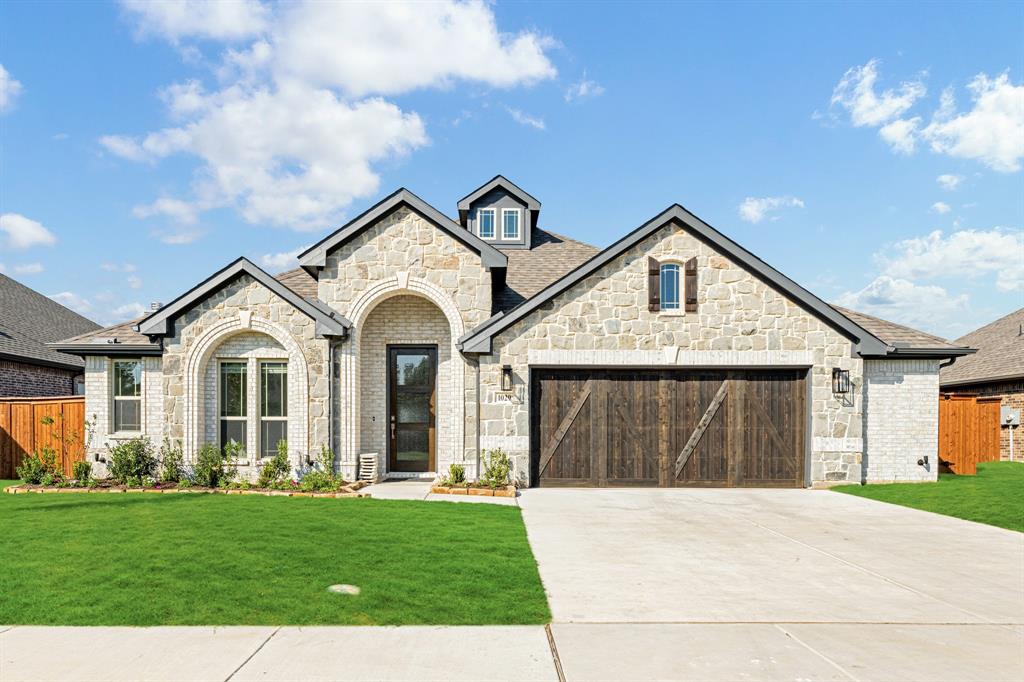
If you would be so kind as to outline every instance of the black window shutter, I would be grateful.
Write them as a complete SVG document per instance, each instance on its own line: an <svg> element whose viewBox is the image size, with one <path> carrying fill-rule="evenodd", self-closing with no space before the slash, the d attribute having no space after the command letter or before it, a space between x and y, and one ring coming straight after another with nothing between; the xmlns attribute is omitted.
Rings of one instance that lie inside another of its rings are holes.
<svg viewBox="0 0 1024 682"><path fill-rule="evenodd" d="M648 261L648 305L649 311L656 312L660 310L660 265L659 261L649 256Z"/></svg>
<svg viewBox="0 0 1024 682"><path fill-rule="evenodd" d="M697 312L697 260L694 256L686 262L684 268L685 288L685 312Z"/></svg>

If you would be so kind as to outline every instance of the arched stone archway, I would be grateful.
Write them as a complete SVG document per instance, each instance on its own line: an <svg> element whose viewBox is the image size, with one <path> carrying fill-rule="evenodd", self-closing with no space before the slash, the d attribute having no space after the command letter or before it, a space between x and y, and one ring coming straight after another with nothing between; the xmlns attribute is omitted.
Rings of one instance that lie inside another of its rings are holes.
<svg viewBox="0 0 1024 682"><path fill-rule="evenodd" d="M282 327L266 319L254 316L243 310L238 316L217 323L193 341L185 359L185 378L184 453L189 460L193 460L204 439L207 416L207 402L217 398L206 395L206 368L218 349L233 337L241 333L255 332L271 338L284 349L288 360L288 437L289 451L296 456L306 453L309 440L309 383L307 362L302 350L292 336Z"/></svg>
<svg viewBox="0 0 1024 682"><path fill-rule="evenodd" d="M361 373L362 330L373 311L383 302L396 296L411 295L424 299L437 307L448 321L448 352L452 361L456 366L446 387L448 394L446 402L447 413L438 415L439 424L443 420L452 448L447 458L461 460L465 441L465 374L464 361L457 347L458 340L465 334L465 324L454 302L446 292L427 281L400 273L395 277L384 280L367 289L354 303L348 313L353 325L353 333L340 352L339 422L338 447L343 475L347 478L355 477L357 459L361 449ZM441 453L439 453L438 468L440 468Z"/></svg>

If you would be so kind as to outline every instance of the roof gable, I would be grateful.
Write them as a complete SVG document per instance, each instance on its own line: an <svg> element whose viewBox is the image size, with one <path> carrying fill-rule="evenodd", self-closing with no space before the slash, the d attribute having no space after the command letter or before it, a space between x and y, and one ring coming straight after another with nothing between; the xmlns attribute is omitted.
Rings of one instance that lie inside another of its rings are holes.
<svg viewBox="0 0 1024 682"><path fill-rule="evenodd" d="M497 175L458 201L459 218L462 225L466 225L472 205L486 195L497 189L501 189L521 203L531 212L533 218L531 224L536 225L537 219L541 206L540 201L502 175Z"/></svg>
<svg viewBox="0 0 1024 682"><path fill-rule="evenodd" d="M466 230L436 209L405 188L401 188L299 255L299 264L306 268L323 268L326 264L327 254L353 238L370 226L403 206L415 211L436 226L480 255L483 266L487 268L505 268L508 260L504 254Z"/></svg>
<svg viewBox="0 0 1024 682"><path fill-rule="evenodd" d="M495 316L460 339L464 352L490 352L492 338L551 299L567 290L651 235L671 224L676 224L713 246L718 251L734 260L754 275L759 277L856 343L856 350L862 355L886 355L890 349L886 343L830 306L819 298L692 214L679 204L675 204L594 256L579 267L545 288L513 310Z"/></svg>
<svg viewBox="0 0 1024 682"><path fill-rule="evenodd" d="M316 322L316 335L321 336L346 336L351 323L321 302L304 298L243 257L234 261L164 307L140 321L137 328L140 333L151 336L165 336L171 334L171 323L174 318L186 311L215 291L244 274L248 275Z"/></svg>

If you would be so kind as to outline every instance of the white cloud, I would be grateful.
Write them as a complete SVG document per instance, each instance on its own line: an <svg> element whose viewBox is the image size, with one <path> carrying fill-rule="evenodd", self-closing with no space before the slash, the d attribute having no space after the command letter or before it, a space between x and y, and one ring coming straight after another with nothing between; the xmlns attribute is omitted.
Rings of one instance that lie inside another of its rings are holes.
<svg viewBox="0 0 1024 682"><path fill-rule="evenodd" d="M120 263L122 264L108 262L104 262L99 266L101 270L108 272L124 272L128 273L135 272L137 269L136 265L129 263Z"/></svg>
<svg viewBox="0 0 1024 682"><path fill-rule="evenodd" d="M93 312L93 306L90 301L75 293L69 291L65 291L56 294L50 295L51 299L75 311L82 315L87 316Z"/></svg>
<svg viewBox="0 0 1024 682"><path fill-rule="evenodd" d="M16 213L5 213L0 216L0 233L6 234L6 238L0 242L6 249L26 249L37 246L53 246L57 241L55 235L38 222Z"/></svg>
<svg viewBox="0 0 1024 682"><path fill-rule="evenodd" d="M29 275L38 274L44 271L44 267L41 263L35 262L36 263L31 263L15 265L13 269L13 273L20 275Z"/></svg>
<svg viewBox="0 0 1024 682"><path fill-rule="evenodd" d="M932 204L931 209L934 212L940 214L945 214L951 212L951 207L944 202L940 201Z"/></svg>
<svg viewBox="0 0 1024 682"><path fill-rule="evenodd" d="M192 16L184 9L131 1L125 7L144 33L159 35L173 42L191 37L226 41L248 38L249 43L224 50L222 63L214 69L220 84L213 90L194 80L171 85L159 91L173 125L141 135L111 134L98 139L103 148L127 160L156 162L175 153L194 157L199 161L189 197L168 197L134 208L138 217L167 216L180 225L194 225L203 211L234 206L248 222L276 224L299 229L318 229L336 222L350 203L380 190L375 164L392 161L430 142L421 117L373 94L392 94L468 81L495 87L526 85L557 75L544 52L553 42L532 31L512 35L499 30L491 5L478 0L466 2L404 3L317 3L279 4L235 3L230 10L211 10L204 3ZM182 240L199 234L179 230L160 239ZM228 20L229 11L244 18Z"/></svg>
<svg viewBox="0 0 1024 682"><path fill-rule="evenodd" d="M999 172L1019 171L1024 153L1024 85L1014 85L1006 72L993 79L983 73L978 75L967 85L973 100L972 110L956 115L952 89L947 89L942 96L942 103L929 125L921 131L922 137L929 142L933 151L956 157L977 160Z"/></svg>
<svg viewBox="0 0 1024 682"><path fill-rule="evenodd" d="M297 266L297 255L309 248L309 245L304 245L290 251L284 252L263 254L260 258L260 262L262 266L269 269L282 270Z"/></svg>
<svg viewBox="0 0 1024 682"><path fill-rule="evenodd" d="M51 139L55 141L62 141L66 140L70 138L69 134L64 132L60 132L55 134L51 136Z"/></svg>
<svg viewBox="0 0 1024 682"><path fill-rule="evenodd" d="M516 108L506 107L507 111L513 119L513 120L521 125L532 127L538 130L546 130L545 121L541 118L531 116Z"/></svg>
<svg viewBox="0 0 1024 682"><path fill-rule="evenodd" d="M834 300L838 305L917 328L935 328L950 324L967 311L968 296L964 295L954 296L941 286L933 285L919 285L907 280L881 275L859 291L843 293Z"/></svg>
<svg viewBox="0 0 1024 682"><path fill-rule="evenodd" d="M877 68L880 60L872 59L867 64L848 69L834 89L831 100L832 105L839 105L849 112L852 124L857 127L866 126L880 126L900 116L906 111L920 98L926 94L926 88L920 80L904 81L897 90L890 89L876 94L875 85L878 77Z"/></svg>
<svg viewBox="0 0 1024 682"><path fill-rule="evenodd" d="M175 223L181 225L194 225L197 221L197 205L178 199L164 197L146 205L135 206L132 211L134 216L138 218L147 218L155 216L165 216L169 218Z"/></svg>
<svg viewBox="0 0 1024 682"><path fill-rule="evenodd" d="M161 242L168 245L185 245L193 243L202 236L201 232L193 230L184 230L178 231L173 230L169 231L155 231L151 234Z"/></svg>
<svg viewBox="0 0 1024 682"><path fill-rule="evenodd" d="M565 93L564 98L566 102L570 102L599 96L605 93L605 88L597 82L587 78L585 71L580 81L571 84Z"/></svg>
<svg viewBox="0 0 1024 682"><path fill-rule="evenodd" d="M140 289L142 286L142 280L139 276L135 275L129 275L126 280L127 285L132 289Z"/></svg>
<svg viewBox="0 0 1024 682"><path fill-rule="evenodd" d="M121 0L122 7L135 22L140 36L157 35L173 42L189 37L206 39L227 40L244 39L261 32L267 28L270 11L257 0L218 0L214 2L203 0Z"/></svg>
<svg viewBox="0 0 1024 682"><path fill-rule="evenodd" d="M1005 291L1024 289L1024 233L997 227L990 230L961 230L945 236L942 231L936 230L925 236L899 241L892 246L891 255L883 253L875 256L885 274L895 278L925 279L955 276L965 278L973 278L992 273L996 273L996 288Z"/></svg>
<svg viewBox="0 0 1024 682"><path fill-rule="evenodd" d="M936 182L945 190L952 191L957 189L964 179L963 176L951 174L943 174L936 177Z"/></svg>
<svg viewBox="0 0 1024 682"><path fill-rule="evenodd" d="M532 31L512 35L499 30L491 5L480 0L461 2L446 0L438 2L301 3L286 11L271 43L278 56L274 65L280 76L298 78L314 85L339 88L350 95L395 94L421 88L449 86L453 81L466 80L504 89L555 77L557 71L543 51L554 42Z"/></svg>
<svg viewBox="0 0 1024 682"><path fill-rule="evenodd" d="M889 144L893 151L903 154L911 154L915 151L916 141L916 136L921 120L919 116L908 119L897 119L886 124L879 129L879 136Z"/></svg>
<svg viewBox="0 0 1024 682"><path fill-rule="evenodd" d="M0 113L10 110L13 107L15 100L21 92L23 88L22 84L13 78L1 63L0 65Z"/></svg>
<svg viewBox="0 0 1024 682"><path fill-rule="evenodd" d="M133 302L121 305L115 308L106 316L108 323L115 323L139 317L148 311L147 307L137 302Z"/></svg>
<svg viewBox="0 0 1024 682"><path fill-rule="evenodd" d="M742 220L753 223L758 223L770 214L784 208L804 208L805 204L801 199L790 196L782 196L778 197L764 197L760 198L748 197L742 202L738 208L739 215Z"/></svg>

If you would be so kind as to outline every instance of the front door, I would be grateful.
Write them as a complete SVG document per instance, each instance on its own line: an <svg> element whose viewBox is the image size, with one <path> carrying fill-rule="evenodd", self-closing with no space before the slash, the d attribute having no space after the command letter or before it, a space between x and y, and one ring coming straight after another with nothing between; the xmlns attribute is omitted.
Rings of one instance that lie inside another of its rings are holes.
<svg viewBox="0 0 1024 682"><path fill-rule="evenodd" d="M427 472L435 470L435 425L437 349L431 346L388 346L389 462L389 470L396 472Z"/></svg>

